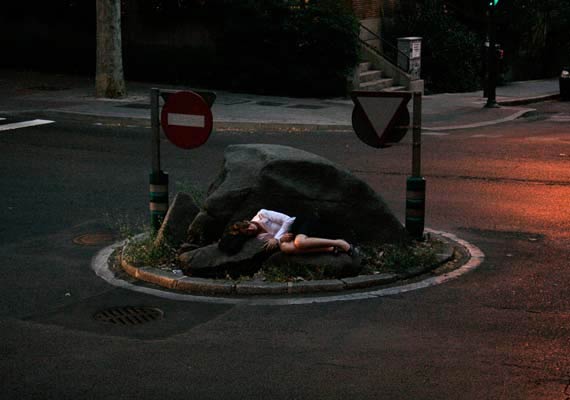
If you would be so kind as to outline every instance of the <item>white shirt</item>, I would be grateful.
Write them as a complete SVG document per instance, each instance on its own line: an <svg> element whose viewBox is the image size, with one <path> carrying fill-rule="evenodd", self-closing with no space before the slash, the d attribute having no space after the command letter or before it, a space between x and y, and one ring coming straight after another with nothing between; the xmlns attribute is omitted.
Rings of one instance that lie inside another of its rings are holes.
<svg viewBox="0 0 570 400"><path fill-rule="evenodd" d="M295 217L290 217L282 213L265 209L261 209L252 219L251 221L256 222L262 226L266 230L268 234L275 238L279 240L285 233L287 233L292 224L295 220ZM266 234L264 233L257 236L260 238Z"/></svg>

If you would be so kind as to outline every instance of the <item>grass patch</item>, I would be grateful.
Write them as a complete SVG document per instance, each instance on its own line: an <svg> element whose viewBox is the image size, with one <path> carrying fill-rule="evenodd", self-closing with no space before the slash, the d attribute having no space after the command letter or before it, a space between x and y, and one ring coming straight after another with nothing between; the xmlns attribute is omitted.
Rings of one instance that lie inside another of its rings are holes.
<svg viewBox="0 0 570 400"><path fill-rule="evenodd" d="M177 258L177 254L176 250L163 241L156 243L156 234L151 230L142 234L140 238L131 238L125 246L123 252L123 258L129 263L138 267L147 266L153 267L161 269L171 270L176 268Z"/></svg>
<svg viewBox="0 0 570 400"><path fill-rule="evenodd" d="M140 217L134 217L125 212L112 211L114 212L105 212L103 215L104 222L107 227L118 234L118 236L121 240L126 239L130 239L139 233L148 231L150 228L141 221Z"/></svg>
<svg viewBox="0 0 570 400"><path fill-rule="evenodd" d="M413 242L408 245L399 245L385 244L378 246L360 246L362 270L360 274L367 275L383 273L404 273L411 270L420 269L425 269L436 266L438 262L437 254L442 252L444 246L443 242L436 240L430 240L423 242ZM156 243L156 234L149 227L145 232L139 236L130 238L123 250L123 258L129 263L138 267L147 266L165 270L179 269L177 257L177 250L164 241ZM342 278L335 275L330 268L325 265L319 265L292 263L265 266L253 275L240 275L227 274L226 279L238 282L257 280L269 282L292 282Z"/></svg>
<svg viewBox="0 0 570 400"><path fill-rule="evenodd" d="M318 266L299 264L288 264L279 267L275 266L270 266L263 269L256 275L263 280L274 282L290 282L308 280L318 280L332 278L326 274L326 268L323 266Z"/></svg>
<svg viewBox="0 0 570 400"><path fill-rule="evenodd" d="M362 274L371 274L388 272L397 273L404 272L413 268L426 268L434 265L438 262L437 255L443 249L443 243L439 241L431 241L422 242L414 242L409 246L386 244L379 246L364 246L361 248L363 269Z"/></svg>

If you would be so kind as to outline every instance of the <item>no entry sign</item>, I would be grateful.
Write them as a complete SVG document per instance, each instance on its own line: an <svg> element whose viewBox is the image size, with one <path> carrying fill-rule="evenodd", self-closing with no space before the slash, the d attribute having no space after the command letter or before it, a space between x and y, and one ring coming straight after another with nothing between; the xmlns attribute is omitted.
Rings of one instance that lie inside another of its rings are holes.
<svg viewBox="0 0 570 400"><path fill-rule="evenodd" d="M187 149L199 147L207 141L212 130L213 124L213 117L209 106L201 96L191 91L181 91L169 95L161 114L161 125L168 139L174 144L179 147Z"/></svg>

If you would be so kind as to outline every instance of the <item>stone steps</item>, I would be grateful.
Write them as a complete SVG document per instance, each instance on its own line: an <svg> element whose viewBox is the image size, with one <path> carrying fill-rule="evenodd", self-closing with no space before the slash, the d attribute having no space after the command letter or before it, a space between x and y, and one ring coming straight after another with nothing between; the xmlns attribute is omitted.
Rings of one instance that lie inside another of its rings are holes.
<svg viewBox="0 0 570 400"><path fill-rule="evenodd" d="M393 79L382 76L382 71L375 69L371 62L361 62L358 67L359 75L359 90L378 91L394 91L405 90L405 87L401 86L394 86L394 81Z"/></svg>
<svg viewBox="0 0 570 400"><path fill-rule="evenodd" d="M387 92L404 91L405 91L408 89L404 86L391 86L391 87L383 89L382 91Z"/></svg>
<svg viewBox="0 0 570 400"><path fill-rule="evenodd" d="M380 79L363 83L360 84L360 89L363 90L378 91L388 89L393 86L394 81L390 78L386 78L384 79Z"/></svg>
<svg viewBox="0 0 570 400"><path fill-rule="evenodd" d="M378 70L366 70L368 71L360 72L359 77L360 75L360 84L364 83L379 80L382 78L382 72Z"/></svg>

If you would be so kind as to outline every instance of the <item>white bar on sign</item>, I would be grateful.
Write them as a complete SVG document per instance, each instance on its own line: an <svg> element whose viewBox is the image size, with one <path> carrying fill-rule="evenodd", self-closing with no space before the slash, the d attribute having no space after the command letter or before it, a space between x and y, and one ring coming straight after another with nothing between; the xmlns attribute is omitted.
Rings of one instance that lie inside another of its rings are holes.
<svg viewBox="0 0 570 400"><path fill-rule="evenodd" d="M0 131L4 131L22 128L40 125L49 124L54 122L55 121L36 119L34 120L21 122L3 125L0 125Z"/></svg>
<svg viewBox="0 0 570 400"><path fill-rule="evenodd" d="M177 113L168 113L168 125L182 126L191 127L197 127L204 128L206 123L205 120L205 116L203 115L181 114Z"/></svg>

